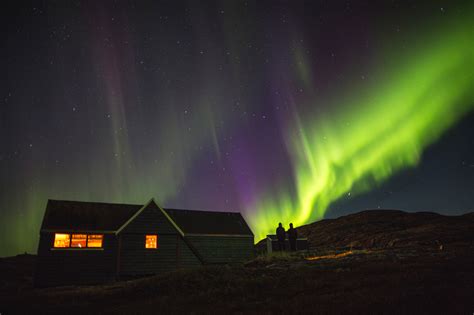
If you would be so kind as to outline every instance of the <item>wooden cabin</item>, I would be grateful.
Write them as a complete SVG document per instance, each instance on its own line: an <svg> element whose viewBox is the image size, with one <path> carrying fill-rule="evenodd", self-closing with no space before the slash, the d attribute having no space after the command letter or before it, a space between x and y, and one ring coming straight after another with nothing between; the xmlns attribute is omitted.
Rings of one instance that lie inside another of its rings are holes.
<svg viewBox="0 0 474 315"><path fill-rule="evenodd" d="M37 266L35 276L35 285L39 287L75 284L96 284L157 274L181 268L191 268L209 264L218 264L239 263L251 258L254 253L254 235L240 213L168 209L160 208L153 199L144 205L136 205L50 200L48 201L40 233Z"/></svg>

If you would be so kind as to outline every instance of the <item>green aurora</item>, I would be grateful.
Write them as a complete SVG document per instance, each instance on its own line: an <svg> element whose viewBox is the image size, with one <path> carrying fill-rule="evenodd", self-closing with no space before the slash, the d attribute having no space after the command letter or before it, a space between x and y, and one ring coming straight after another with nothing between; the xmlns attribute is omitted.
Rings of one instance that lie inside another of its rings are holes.
<svg viewBox="0 0 474 315"><path fill-rule="evenodd" d="M474 107L474 36L472 19L466 19L464 23L459 23L444 31L431 33L430 39L425 38L422 48L387 53L375 63L375 68L380 70L374 74L368 85L350 87L349 92L330 102L337 110L328 114L299 114L295 106L293 123L286 137L287 148L293 165L294 182L287 180L281 185L269 190L252 207L259 210L248 218L257 241L274 231L277 223L282 222L286 225L291 222L298 226L322 219L331 203L348 194L353 195L368 191L403 169L416 166L420 161L423 150L437 139ZM311 76L308 61L304 60L300 49L296 49L295 57L299 76L307 88L311 86ZM321 100L313 99L312 103L316 105Z"/></svg>

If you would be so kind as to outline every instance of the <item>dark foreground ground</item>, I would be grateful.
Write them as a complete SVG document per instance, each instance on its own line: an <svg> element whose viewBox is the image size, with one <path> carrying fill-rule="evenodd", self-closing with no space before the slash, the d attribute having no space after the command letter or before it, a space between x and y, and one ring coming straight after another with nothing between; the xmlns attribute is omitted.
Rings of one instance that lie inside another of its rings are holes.
<svg viewBox="0 0 474 315"><path fill-rule="evenodd" d="M31 283L35 256L27 255L0 259L0 314L86 313L247 313L345 313L474 314L474 249L472 238L474 231L467 226L448 225L445 236L441 235L433 242L427 242L423 235L444 229L431 222L428 227L416 227L417 233L409 232L406 236L409 242L401 234L397 234L397 241L382 242L387 236L387 227L375 234L366 230L370 238L367 246L344 246L340 238L335 238L333 248L328 247L320 249L313 247L310 252L288 255L261 256L243 265L203 267L195 270L179 271L149 278L100 286L66 287L43 289L33 289ZM341 223L330 221L328 227L353 221L347 219ZM374 224L365 218L364 230ZM465 225L468 220L466 216L460 222ZM359 235L358 245L365 244ZM375 243L386 244L375 247ZM411 230L405 225L404 231ZM381 223L378 217L375 224Z"/></svg>

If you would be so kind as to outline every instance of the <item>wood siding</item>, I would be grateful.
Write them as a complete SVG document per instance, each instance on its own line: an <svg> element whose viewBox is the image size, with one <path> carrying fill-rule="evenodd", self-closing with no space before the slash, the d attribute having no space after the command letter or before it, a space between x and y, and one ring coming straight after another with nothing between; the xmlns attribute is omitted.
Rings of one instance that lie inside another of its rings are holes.
<svg viewBox="0 0 474 315"><path fill-rule="evenodd" d="M200 253L204 259L206 263L210 264L233 263L243 262L254 257L254 250L253 237L217 236L204 236L194 235L192 236L186 236L186 237Z"/></svg>
<svg viewBox="0 0 474 315"><path fill-rule="evenodd" d="M115 235L111 234L104 234L103 249L63 249L53 248L54 238L54 233L41 233L39 242L37 262L35 274L35 286L40 287L54 286L76 284L95 284L113 281L115 280L115 268L116 248L117 244Z"/></svg>
<svg viewBox="0 0 474 315"><path fill-rule="evenodd" d="M179 249L178 252L178 267L183 269L190 268L194 268L202 265L201 261L200 261L184 241L180 235L178 238L178 244L177 244Z"/></svg>
<svg viewBox="0 0 474 315"><path fill-rule="evenodd" d="M199 266L200 262L185 243L178 232L156 205L152 202L131 222L120 233L121 240L120 263L119 270L121 278L137 277L147 275L158 274L171 271L180 268L189 268ZM158 249L149 249L145 248L145 234L154 234L158 235Z"/></svg>
<svg viewBox="0 0 474 315"><path fill-rule="evenodd" d="M174 227L163 214L156 204L154 202L150 202L144 210L119 233L122 234L132 234L136 233L147 234L174 234L178 233Z"/></svg>
<svg viewBox="0 0 474 315"><path fill-rule="evenodd" d="M145 234L123 234L122 237L120 267L120 272L121 276L136 276L157 274L173 270L177 268L176 253L176 234L167 234L169 235L158 234L158 249L149 249L145 248Z"/></svg>

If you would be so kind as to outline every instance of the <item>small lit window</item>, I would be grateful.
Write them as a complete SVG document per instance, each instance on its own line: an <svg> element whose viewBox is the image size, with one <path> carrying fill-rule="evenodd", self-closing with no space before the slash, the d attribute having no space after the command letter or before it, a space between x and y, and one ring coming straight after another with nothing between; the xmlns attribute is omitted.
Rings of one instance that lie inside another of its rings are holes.
<svg viewBox="0 0 474 315"><path fill-rule="evenodd" d="M157 235L146 235L145 248L150 249L156 249L157 247Z"/></svg>
<svg viewBox="0 0 474 315"><path fill-rule="evenodd" d="M103 235L97 235L91 234L87 236L88 238L87 243L87 247L98 248L102 247Z"/></svg>
<svg viewBox="0 0 474 315"><path fill-rule="evenodd" d="M70 245L70 236L69 234L55 233L54 246L56 248L60 248L69 247Z"/></svg>
<svg viewBox="0 0 474 315"><path fill-rule="evenodd" d="M72 234L71 245L71 247L86 248L87 236L86 234Z"/></svg>

